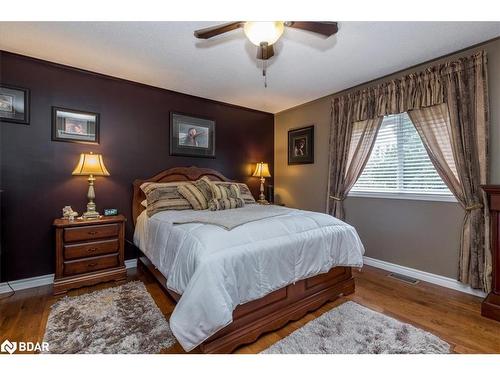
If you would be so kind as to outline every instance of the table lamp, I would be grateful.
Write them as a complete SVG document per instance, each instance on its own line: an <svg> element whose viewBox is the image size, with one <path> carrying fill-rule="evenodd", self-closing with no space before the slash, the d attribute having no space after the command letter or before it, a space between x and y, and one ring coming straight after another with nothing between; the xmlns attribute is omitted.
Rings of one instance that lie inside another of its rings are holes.
<svg viewBox="0 0 500 375"><path fill-rule="evenodd" d="M263 204L268 204L269 202L265 199L264 190L264 186L265 178L267 177L271 177L271 175L269 171L269 168L268 163L266 163L261 162L256 164L256 166L255 170L253 174L254 177L259 177L261 182L260 189L260 194L259 198L258 203Z"/></svg>
<svg viewBox="0 0 500 375"><path fill-rule="evenodd" d="M95 196L94 184L95 176L108 176L110 175L103 162L102 155L90 153L83 153L80 155L80 159L75 169L73 170L72 175L85 176L89 176L88 179L89 187L87 197L88 198L87 211L81 216L85 219L92 219L99 218L99 214L96 210L96 206L94 202Z"/></svg>

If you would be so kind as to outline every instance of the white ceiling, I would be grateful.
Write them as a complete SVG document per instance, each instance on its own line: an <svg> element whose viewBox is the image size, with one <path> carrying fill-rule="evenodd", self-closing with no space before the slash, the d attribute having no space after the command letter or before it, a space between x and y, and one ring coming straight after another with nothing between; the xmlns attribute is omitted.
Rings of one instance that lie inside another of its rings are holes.
<svg viewBox="0 0 500 375"><path fill-rule="evenodd" d="M207 41L195 39L192 31L218 23L211 22L0 22L0 49L27 55L172 90L274 113L472 45L500 35L500 22L340 22L338 35L326 39L314 34L288 28L275 46L276 55L268 64L268 87L264 88L260 67L255 58L256 48L245 37L241 29Z"/></svg>

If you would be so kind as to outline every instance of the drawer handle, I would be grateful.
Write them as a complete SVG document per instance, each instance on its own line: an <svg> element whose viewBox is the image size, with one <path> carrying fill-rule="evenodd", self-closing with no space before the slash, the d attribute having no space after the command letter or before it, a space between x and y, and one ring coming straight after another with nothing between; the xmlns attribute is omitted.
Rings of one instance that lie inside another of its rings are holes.
<svg viewBox="0 0 500 375"><path fill-rule="evenodd" d="M98 265L98 263L92 263L88 264L88 266L89 268L94 267Z"/></svg>
<svg viewBox="0 0 500 375"><path fill-rule="evenodd" d="M88 252L92 253L98 250L96 249L98 248L92 247L94 248L90 248L89 247Z"/></svg>
<svg viewBox="0 0 500 375"><path fill-rule="evenodd" d="M94 235L95 235L99 232L95 231L89 231L88 234L93 236Z"/></svg>

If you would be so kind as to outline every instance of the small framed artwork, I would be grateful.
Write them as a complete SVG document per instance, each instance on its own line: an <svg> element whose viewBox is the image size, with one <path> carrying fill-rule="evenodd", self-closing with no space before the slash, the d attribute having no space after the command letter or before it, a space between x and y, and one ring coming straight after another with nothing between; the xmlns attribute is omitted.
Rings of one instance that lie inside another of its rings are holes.
<svg viewBox="0 0 500 375"><path fill-rule="evenodd" d="M299 164L309 164L314 163L314 125L298 129L293 129L288 131L288 165Z"/></svg>
<svg viewBox="0 0 500 375"><path fill-rule="evenodd" d="M190 116L184 114L170 112L170 155L179 156L202 157L215 158L215 121L210 119Z"/></svg>
<svg viewBox="0 0 500 375"><path fill-rule="evenodd" d="M59 141L92 144L99 144L99 114L90 112L57 107L52 107L52 141Z"/></svg>
<svg viewBox="0 0 500 375"><path fill-rule="evenodd" d="M2 121L23 124L29 124L29 90L27 89L4 85L0 85L0 121Z"/></svg>

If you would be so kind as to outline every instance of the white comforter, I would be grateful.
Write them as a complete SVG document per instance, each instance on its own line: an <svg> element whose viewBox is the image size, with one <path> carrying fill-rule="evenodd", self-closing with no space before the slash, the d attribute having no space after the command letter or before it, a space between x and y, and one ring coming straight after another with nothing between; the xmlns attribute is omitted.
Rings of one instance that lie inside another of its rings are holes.
<svg viewBox="0 0 500 375"><path fill-rule="evenodd" d="M361 267L364 249L355 229L351 226L329 215L313 212L283 208L283 214L242 225L229 231L221 227L209 224L172 224L180 211L165 211L148 218L144 212L138 217L134 238L135 243L167 279L167 287L182 295L170 318L170 325L172 332L186 351L190 351L212 335L232 322L232 314L236 306L262 297L271 292L302 279L328 271L335 266L352 266Z"/></svg>

